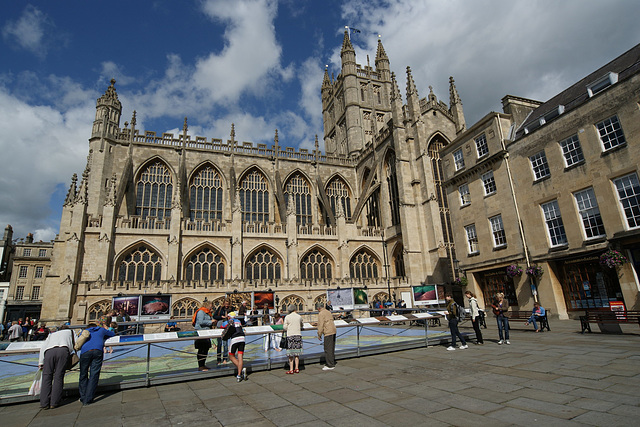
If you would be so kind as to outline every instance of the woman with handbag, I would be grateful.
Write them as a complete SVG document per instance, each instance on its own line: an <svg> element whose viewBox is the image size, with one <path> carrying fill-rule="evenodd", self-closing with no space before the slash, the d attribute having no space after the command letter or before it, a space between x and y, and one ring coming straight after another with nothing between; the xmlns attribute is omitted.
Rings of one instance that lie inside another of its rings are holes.
<svg viewBox="0 0 640 427"><path fill-rule="evenodd" d="M40 369L43 369L41 390L40 397L40 407L43 409L52 409L58 407L62 399L62 394L64 383L64 376L65 372L68 368L68 363L74 350L74 333L65 325L61 325L57 332L52 333L48 336L40 350L39 363Z"/></svg>
<svg viewBox="0 0 640 427"><path fill-rule="evenodd" d="M299 373L299 357L302 353L302 339L301 332L303 325L302 317L297 313L295 305L288 305L288 314L285 318L283 325L283 329L286 331L287 337L287 353L289 361L289 365L290 369L287 374Z"/></svg>

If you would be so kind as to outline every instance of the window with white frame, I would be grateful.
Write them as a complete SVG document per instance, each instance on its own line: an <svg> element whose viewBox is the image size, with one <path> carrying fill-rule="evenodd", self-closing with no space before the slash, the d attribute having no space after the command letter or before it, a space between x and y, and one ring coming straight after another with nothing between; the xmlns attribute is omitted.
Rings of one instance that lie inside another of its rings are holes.
<svg viewBox="0 0 640 427"><path fill-rule="evenodd" d="M550 172L547 161L546 156L544 151L543 151L529 157L531 164L532 169L534 176L534 180L537 181L550 176Z"/></svg>
<svg viewBox="0 0 640 427"><path fill-rule="evenodd" d="M618 118L617 116L613 116L596 124L603 147L603 151L607 151L618 146L626 144L626 140Z"/></svg>
<svg viewBox="0 0 640 427"><path fill-rule="evenodd" d="M41 278L43 277L43 273L44 267L42 266L36 266L35 273L35 278Z"/></svg>
<svg viewBox="0 0 640 427"><path fill-rule="evenodd" d="M24 297L24 293L25 287L23 286L17 286L16 289L15 299L18 300L22 300Z"/></svg>
<svg viewBox="0 0 640 427"><path fill-rule="evenodd" d="M493 171L489 171L481 176L481 178L483 182L484 194L486 195L490 195L496 192L497 189L493 173Z"/></svg>
<svg viewBox="0 0 640 427"><path fill-rule="evenodd" d="M561 215L557 199L550 202L542 204L541 207L543 212L548 234L552 247L556 246L567 245L567 239Z"/></svg>
<svg viewBox="0 0 640 427"><path fill-rule="evenodd" d="M470 194L468 184L464 184L460 186L459 185L458 191L459 189L459 194L461 205L464 206L469 205L471 202Z"/></svg>
<svg viewBox="0 0 640 427"><path fill-rule="evenodd" d="M640 182L639 182L637 173L633 173L614 180L615 185L618 193L618 198L626 218L628 227L633 228L640 226Z"/></svg>
<svg viewBox="0 0 640 427"><path fill-rule="evenodd" d="M491 226L494 245L495 248L506 246L507 242L502 219L500 214L490 218L490 222Z"/></svg>
<svg viewBox="0 0 640 427"><path fill-rule="evenodd" d="M465 167L464 157L463 154L462 149L458 149L460 150L456 150L453 154L454 162L456 171L457 171Z"/></svg>
<svg viewBox="0 0 640 427"><path fill-rule="evenodd" d="M489 152L486 137L484 133L476 138L475 139L476 149L478 158L480 158L488 154Z"/></svg>
<svg viewBox="0 0 640 427"><path fill-rule="evenodd" d="M605 230L595 195L593 188L589 188L582 191L574 193L574 195L578 209L579 214L581 218L584 232L587 239L599 237L605 235Z"/></svg>
<svg viewBox="0 0 640 427"><path fill-rule="evenodd" d="M37 256L42 257L46 257L46 249L40 249L39 251L39 255Z"/></svg>
<svg viewBox="0 0 640 427"><path fill-rule="evenodd" d="M36 300L40 299L40 286L35 286L32 288L31 299L32 300Z"/></svg>
<svg viewBox="0 0 640 427"><path fill-rule="evenodd" d="M565 162L566 167L569 167L584 161L584 157L579 140L578 135L576 134L566 139L559 142L562 150Z"/></svg>
<svg viewBox="0 0 640 427"><path fill-rule="evenodd" d="M28 266L20 266L19 273L18 277L21 278L26 278L27 276L28 270Z"/></svg>
<svg viewBox="0 0 640 427"><path fill-rule="evenodd" d="M468 244L469 254L474 254L479 252L478 244L478 240L476 231L475 224L473 224L464 227L465 229Z"/></svg>
<svg viewBox="0 0 640 427"><path fill-rule="evenodd" d="M31 256L31 249L29 248L24 248L23 251L23 256L27 257Z"/></svg>

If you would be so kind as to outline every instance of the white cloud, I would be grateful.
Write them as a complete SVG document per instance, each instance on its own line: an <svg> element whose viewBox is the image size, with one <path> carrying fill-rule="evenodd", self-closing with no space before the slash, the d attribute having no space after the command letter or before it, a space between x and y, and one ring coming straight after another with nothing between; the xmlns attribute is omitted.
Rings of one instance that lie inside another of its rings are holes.
<svg viewBox="0 0 640 427"><path fill-rule="evenodd" d="M41 58L46 57L48 45L45 30L49 29L53 25L44 13L32 5L27 5L19 19L15 21L7 21L2 30L3 38L10 44L14 44L32 53Z"/></svg>
<svg viewBox="0 0 640 427"><path fill-rule="evenodd" d="M119 85L125 86L130 84L135 83L136 79L132 77L125 74L121 67L112 61L104 61L101 65L101 70L99 80L101 84L114 78Z"/></svg>

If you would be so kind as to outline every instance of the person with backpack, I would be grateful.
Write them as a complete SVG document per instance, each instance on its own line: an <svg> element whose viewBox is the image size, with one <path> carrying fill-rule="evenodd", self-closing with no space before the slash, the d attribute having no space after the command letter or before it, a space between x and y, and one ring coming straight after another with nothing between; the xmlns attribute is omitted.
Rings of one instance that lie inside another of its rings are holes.
<svg viewBox="0 0 640 427"><path fill-rule="evenodd" d="M461 307L454 301L451 293L445 294L445 299L447 303L446 308L447 314L447 318L452 339L451 345L447 349L448 351L452 351L456 349L456 337L460 338L461 344L460 349L467 349L468 347L464 338L460 333L458 327L459 322L463 315L463 308Z"/></svg>
<svg viewBox="0 0 640 427"><path fill-rule="evenodd" d="M237 367L237 382L241 382L243 380L247 380L247 376L246 369L243 365L243 355L245 347L245 335L242 322L239 318L239 314L235 312L229 313L227 319L228 323L223 333L222 339L229 342L230 348L228 355L230 360Z"/></svg>
<svg viewBox="0 0 640 427"><path fill-rule="evenodd" d="M477 300L475 295L471 291L467 290L464 295L468 298L471 318L473 327L476 335L476 341L479 346L484 344L482 333L480 329L480 312Z"/></svg>
<svg viewBox="0 0 640 427"><path fill-rule="evenodd" d="M196 330L211 329L214 324L211 309L212 305L211 301L204 301L202 307L198 309L194 315L195 319L192 320L192 324ZM197 352L198 371L208 371L209 369L205 364L209 349L212 347L210 338L202 338L194 340L194 347L196 348Z"/></svg>
<svg viewBox="0 0 640 427"><path fill-rule="evenodd" d="M230 305L229 299L225 299L222 304L222 305L218 307L213 316L214 319L219 322L219 327L224 328L228 319L228 314L234 311ZM229 363L228 354L228 341L218 338L217 341L217 364L225 364Z"/></svg>

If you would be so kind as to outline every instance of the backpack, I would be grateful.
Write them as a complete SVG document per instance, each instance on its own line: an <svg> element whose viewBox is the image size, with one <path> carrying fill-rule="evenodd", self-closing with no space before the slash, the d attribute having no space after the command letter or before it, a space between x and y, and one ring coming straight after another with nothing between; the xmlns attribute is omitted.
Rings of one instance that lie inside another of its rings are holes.
<svg viewBox="0 0 640 427"><path fill-rule="evenodd" d="M229 339L235 334L236 330L235 326L233 321L230 321L227 326L223 329L223 333L221 337L222 340L225 341Z"/></svg>
<svg viewBox="0 0 640 427"><path fill-rule="evenodd" d="M466 310L461 306L458 303L454 302L453 305L456 309L456 317L458 321L458 323L462 322L466 317Z"/></svg>

